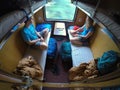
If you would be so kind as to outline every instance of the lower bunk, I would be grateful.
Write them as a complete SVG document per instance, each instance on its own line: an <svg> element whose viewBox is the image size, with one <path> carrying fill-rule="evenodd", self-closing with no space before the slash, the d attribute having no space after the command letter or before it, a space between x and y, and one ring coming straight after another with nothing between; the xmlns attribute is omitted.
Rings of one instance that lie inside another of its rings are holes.
<svg viewBox="0 0 120 90"><path fill-rule="evenodd" d="M32 47L25 43L21 35L21 30L23 29L24 25L24 23L22 23L19 27L11 36L7 41L3 47L0 51L0 58L2 58L2 62L1 60L2 65L1 70L2 70L13 75L14 76L20 76L24 78L27 76L30 76L30 78L36 79L40 81L43 81L44 79L44 74L46 62L47 50L46 48L46 50L42 50ZM51 35L51 32L52 28L49 28L49 31L46 39L45 40L46 44L48 45L49 40ZM41 87L37 87L39 90L43 88ZM13 89L18 87L15 85L16 87L13 86L10 88L14 87ZM31 87L31 89L33 88L35 87ZM7 86L6 88L8 89Z"/></svg>
<svg viewBox="0 0 120 90"><path fill-rule="evenodd" d="M72 55L72 62L73 66L69 71L69 80L75 82L77 81L82 82L94 82L95 79L98 78L97 81L98 82L103 80L103 78L101 80L100 76L106 75L115 71L119 69L119 55L120 51L119 48L113 38L112 34L108 33L108 29L107 31L105 27L103 27L99 26L101 25L96 24L95 27L95 31L93 35L91 37L89 42L89 46L77 46L71 43ZM72 29L68 29L68 32L69 38L72 38L72 34L71 36L70 31ZM105 78L107 78L107 76L103 77Z"/></svg>

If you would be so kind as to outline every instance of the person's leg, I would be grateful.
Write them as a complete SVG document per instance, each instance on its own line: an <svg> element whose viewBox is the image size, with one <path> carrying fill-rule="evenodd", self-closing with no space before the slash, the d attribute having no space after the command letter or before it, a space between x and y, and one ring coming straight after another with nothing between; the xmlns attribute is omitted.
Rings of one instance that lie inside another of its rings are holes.
<svg viewBox="0 0 120 90"><path fill-rule="evenodd" d="M83 46L88 46L90 44L87 42L88 41L82 43Z"/></svg>
<svg viewBox="0 0 120 90"><path fill-rule="evenodd" d="M41 42L40 47L41 50L44 50L48 48L48 46L45 42Z"/></svg>
<svg viewBox="0 0 120 90"><path fill-rule="evenodd" d="M41 30L43 31L39 33L43 36L43 37L45 41L48 35L49 29L47 28L43 29L45 30Z"/></svg>
<svg viewBox="0 0 120 90"><path fill-rule="evenodd" d="M73 37L75 33L75 30L70 30L70 33Z"/></svg>
<svg viewBox="0 0 120 90"><path fill-rule="evenodd" d="M81 42L79 37L74 37L70 39L71 43L77 45L82 45L82 42Z"/></svg>
<svg viewBox="0 0 120 90"><path fill-rule="evenodd" d="M44 39L44 40L37 45L41 50L43 50L47 49L48 46L45 41L48 35L48 31L49 33L48 28L45 29L40 32L40 33Z"/></svg>
<svg viewBox="0 0 120 90"><path fill-rule="evenodd" d="M70 30L70 34L74 37L75 37L79 35L75 30Z"/></svg>
<svg viewBox="0 0 120 90"><path fill-rule="evenodd" d="M41 48L39 49L43 50L47 49L48 45L44 42L36 42L35 46L38 48Z"/></svg>

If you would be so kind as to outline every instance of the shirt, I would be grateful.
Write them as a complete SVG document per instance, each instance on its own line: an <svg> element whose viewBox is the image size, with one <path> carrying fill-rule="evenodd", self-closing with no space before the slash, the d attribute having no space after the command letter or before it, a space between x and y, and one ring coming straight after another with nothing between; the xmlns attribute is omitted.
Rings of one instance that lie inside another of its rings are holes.
<svg viewBox="0 0 120 90"><path fill-rule="evenodd" d="M91 26L87 29L88 28L84 27L82 32L80 33L79 34L79 35L83 35L84 36L88 34L88 32L93 32L94 30L93 26Z"/></svg>
<svg viewBox="0 0 120 90"><path fill-rule="evenodd" d="M33 40L38 39L38 37L35 31L35 28L32 23L31 25L30 23L29 27L24 27L24 28L21 33L22 33L23 39L27 42Z"/></svg>

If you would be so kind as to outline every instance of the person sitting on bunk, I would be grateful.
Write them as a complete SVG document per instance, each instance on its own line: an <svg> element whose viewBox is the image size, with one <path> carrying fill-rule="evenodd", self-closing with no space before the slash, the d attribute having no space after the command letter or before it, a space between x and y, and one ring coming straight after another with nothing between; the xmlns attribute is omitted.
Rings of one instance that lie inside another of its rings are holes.
<svg viewBox="0 0 120 90"><path fill-rule="evenodd" d="M25 25L22 31L21 30L22 36L23 38L26 43L32 46L38 47L39 48L43 50L47 48L48 47L46 43L45 44L45 40L48 34L48 28L46 28L40 32L37 32L33 24L32 23L32 17L28 18L27 19L25 22Z"/></svg>
<svg viewBox="0 0 120 90"><path fill-rule="evenodd" d="M79 29L74 30L70 30L70 34L73 36L70 40L72 44L79 45L83 45L84 46L88 45L88 42L89 36L90 38L94 31L93 22L93 20L89 17L87 16L86 21L86 22L83 26L78 28Z"/></svg>

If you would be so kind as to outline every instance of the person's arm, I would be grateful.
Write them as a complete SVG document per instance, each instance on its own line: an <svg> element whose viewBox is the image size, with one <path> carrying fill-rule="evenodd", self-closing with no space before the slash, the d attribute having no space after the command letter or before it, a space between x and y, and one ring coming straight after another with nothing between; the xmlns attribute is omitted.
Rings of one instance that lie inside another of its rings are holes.
<svg viewBox="0 0 120 90"><path fill-rule="evenodd" d="M38 37L41 38L42 37L39 32L35 31Z"/></svg>
<svg viewBox="0 0 120 90"><path fill-rule="evenodd" d="M29 45L33 45L37 42L41 40L40 38L33 40L31 40L29 35L25 32L23 32L23 35L24 39Z"/></svg>
<svg viewBox="0 0 120 90"><path fill-rule="evenodd" d="M33 45L37 42L41 40L39 39L35 39L37 40L32 40L30 42L30 40L26 42L30 45Z"/></svg>
<svg viewBox="0 0 120 90"><path fill-rule="evenodd" d="M81 35L80 36L86 39L90 37L93 33L93 31L89 31L85 36Z"/></svg>
<svg viewBox="0 0 120 90"><path fill-rule="evenodd" d="M85 23L83 26L78 29L84 30L82 29L85 27Z"/></svg>
<svg viewBox="0 0 120 90"><path fill-rule="evenodd" d="M36 31L36 33L41 41L44 41L44 38L39 34L41 33Z"/></svg>
<svg viewBox="0 0 120 90"><path fill-rule="evenodd" d="M89 32L85 35L79 35L82 37L86 39L90 37L93 33L94 31L94 27L91 26L91 28L89 28Z"/></svg>
<svg viewBox="0 0 120 90"><path fill-rule="evenodd" d="M79 32L77 31L82 32L84 27L85 27L85 23L84 25L76 30L74 31Z"/></svg>

